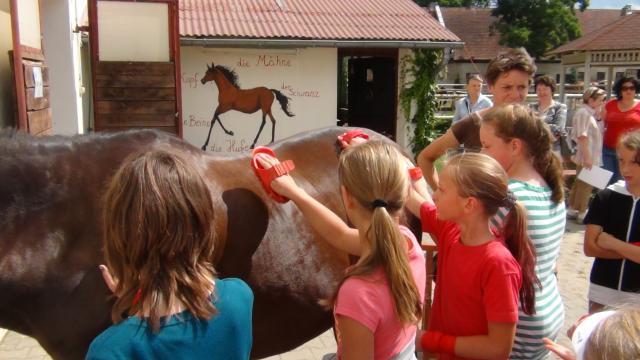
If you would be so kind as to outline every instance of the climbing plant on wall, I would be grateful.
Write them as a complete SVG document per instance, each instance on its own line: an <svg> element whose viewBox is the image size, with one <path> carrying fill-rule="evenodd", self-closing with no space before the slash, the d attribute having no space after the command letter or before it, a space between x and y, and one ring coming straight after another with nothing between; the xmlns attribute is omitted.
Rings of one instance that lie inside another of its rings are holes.
<svg viewBox="0 0 640 360"><path fill-rule="evenodd" d="M443 66L443 49L419 49L403 57L401 67L401 78L403 87L400 93L400 101L404 116L413 126L414 130L412 138L410 139L412 151L416 154L432 141L446 131L448 124L447 120L439 121L435 118L437 106L437 77Z"/></svg>

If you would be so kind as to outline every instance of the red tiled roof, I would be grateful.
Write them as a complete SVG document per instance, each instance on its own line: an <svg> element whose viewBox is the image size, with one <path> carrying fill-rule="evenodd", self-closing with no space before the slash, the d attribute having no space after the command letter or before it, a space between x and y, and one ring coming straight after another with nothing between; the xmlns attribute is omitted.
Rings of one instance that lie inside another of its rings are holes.
<svg viewBox="0 0 640 360"><path fill-rule="evenodd" d="M448 8L442 7L441 9L444 20L445 26L462 39L465 43L464 48L454 50L454 60L468 60L472 58L475 60L489 60L495 57L499 51L505 48L499 44L499 33L491 34L490 31L491 24L497 19L491 16L491 9L483 8ZM575 11L581 26L582 34L584 35L601 28L620 18L621 10L595 9L588 9L583 12Z"/></svg>
<svg viewBox="0 0 640 360"><path fill-rule="evenodd" d="M617 20L621 17L621 9L588 9L583 12L577 11L576 10L576 14L580 23L582 33L582 37L583 36L601 28Z"/></svg>
<svg viewBox="0 0 640 360"><path fill-rule="evenodd" d="M430 15L411 0L242 0L180 0L179 5L180 35L186 37L274 39L360 40L436 41L459 42L459 38L441 25Z"/></svg>
<svg viewBox="0 0 640 360"><path fill-rule="evenodd" d="M573 41L563 45L550 52L550 54L558 54L576 51L601 50L617 50L640 49L640 19L640 11L630 15L624 16L613 22L601 28L583 36Z"/></svg>
<svg viewBox="0 0 640 360"><path fill-rule="evenodd" d="M490 27L495 18L491 16L491 9L477 8L441 8L442 16L446 27L460 37L465 44L463 48L455 49L453 55L453 60L488 60L494 58L500 50L505 48L498 44L499 38L499 34L491 34Z"/></svg>

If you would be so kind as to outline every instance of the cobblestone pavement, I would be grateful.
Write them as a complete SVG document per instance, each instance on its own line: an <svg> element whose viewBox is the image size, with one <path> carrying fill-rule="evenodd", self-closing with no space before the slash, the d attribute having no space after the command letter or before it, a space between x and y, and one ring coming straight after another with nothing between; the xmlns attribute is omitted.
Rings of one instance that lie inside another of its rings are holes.
<svg viewBox="0 0 640 360"><path fill-rule="evenodd" d="M564 327L557 341L566 346L570 346L570 342L565 334L567 329L576 319L587 311L587 302L586 297L588 285L588 274L593 260L584 256L582 251L584 230L584 226L568 221L567 230L561 250L558 266L558 273L560 290L564 301L566 314ZM15 360L39 360L50 359L34 339L12 332L7 332L0 342L0 359ZM320 360L325 353L335 352L336 346L332 332L328 331L288 353L267 358L267 360Z"/></svg>

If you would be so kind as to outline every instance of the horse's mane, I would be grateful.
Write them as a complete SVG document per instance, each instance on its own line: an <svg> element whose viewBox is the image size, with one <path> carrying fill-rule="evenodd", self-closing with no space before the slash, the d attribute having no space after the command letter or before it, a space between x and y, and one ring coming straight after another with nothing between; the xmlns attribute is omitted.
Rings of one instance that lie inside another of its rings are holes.
<svg viewBox="0 0 640 360"><path fill-rule="evenodd" d="M232 85L239 89L240 89L240 85L238 81L238 77L237 73L233 70L225 66L221 65L216 65L215 68L222 72L222 73Z"/></svg>

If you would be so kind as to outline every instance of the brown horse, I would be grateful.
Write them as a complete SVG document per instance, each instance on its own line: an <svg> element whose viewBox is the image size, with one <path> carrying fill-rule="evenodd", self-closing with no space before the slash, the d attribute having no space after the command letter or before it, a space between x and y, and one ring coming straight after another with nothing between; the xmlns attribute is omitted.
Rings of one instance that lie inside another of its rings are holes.
<svg viewBox="0 0 640 360"><path fill-rule="evenodd" d="M238 277L244 279L255 293L253 357L264 357L290 350L328 329L332 323L331 312L318 305L318 300L331 297L348 261L347 255L334 249L306 224L301 214L293 204L278 204L268 198L252 171L247 156L226 157L209 154L165 133L144 130L119 133L69 137L35 137L12 133L0 133L0 228L0 327L11 329L36 338L48 353L57 359L82 359L92 339L110 324L110 301L97 266L103 261L99 220L103 187L127 155L132 153L165 146L181 149L193 157L205 176L214 198L216 229L219 241L215 263L221 277ZM301 186L340 216L345 217L338 191L336 137L345 128L335 128L304 133L274 144L273 148L280 158L295 160L297 169L291 174Z"/></svg>
<svg viewBox="0 0 640 360"><path fill-rule="evenodd" d="M201 150L206 150L214 123L217 121L227 135L233 135L233 132L226 129L218 116L230 110L235 110L249 114L262 110L262 122L255 138L250 147L253 149L266 123L266 116L268 115L272 124L272 132L271 142L274 142L275 134L276 121L272 114L271 109L274 99L274 95L280 104L284 113L290 117L295 116L288 109L290 99L279 91L274 89L269 89L265 87L260 87L249 89L240 89L237 74L233 70L221 65L216 66L212 63L210 67L207 63L207 70L200 83L204 84L209 81L214 81L218 89L218 105L211 120L210 127L207 138Z"/></svg>

